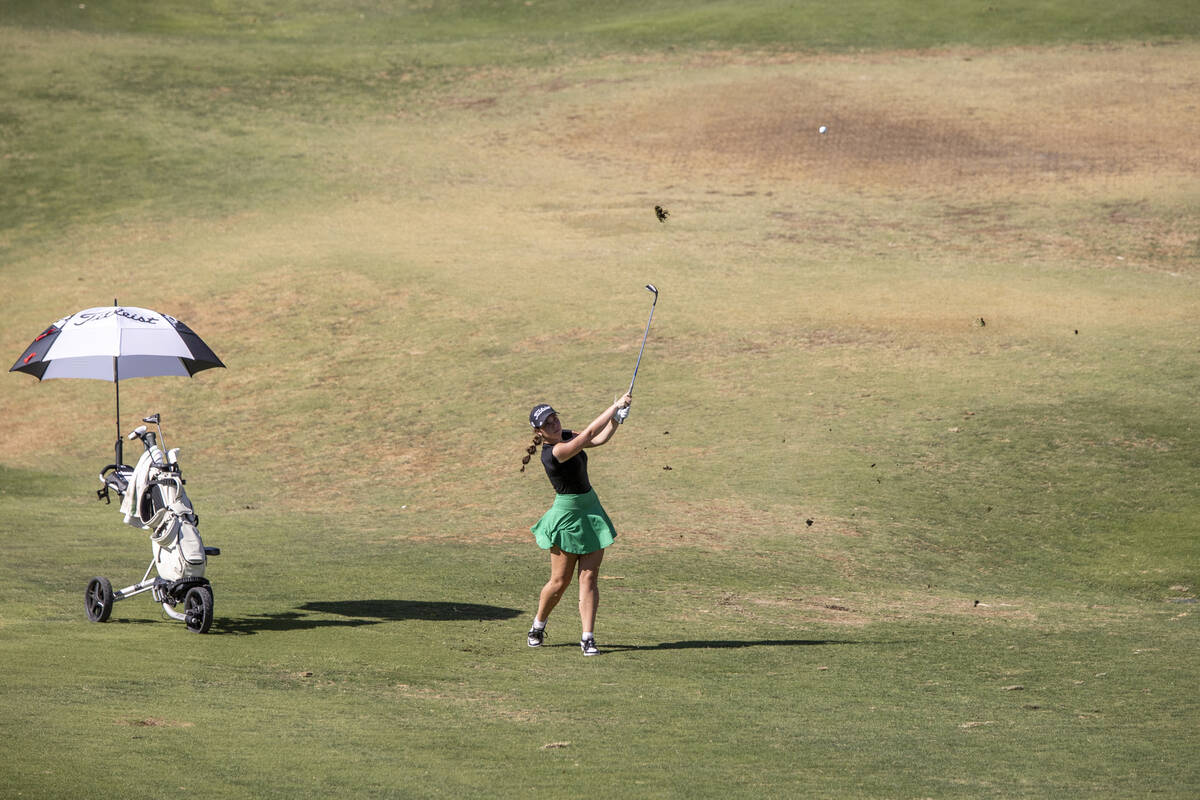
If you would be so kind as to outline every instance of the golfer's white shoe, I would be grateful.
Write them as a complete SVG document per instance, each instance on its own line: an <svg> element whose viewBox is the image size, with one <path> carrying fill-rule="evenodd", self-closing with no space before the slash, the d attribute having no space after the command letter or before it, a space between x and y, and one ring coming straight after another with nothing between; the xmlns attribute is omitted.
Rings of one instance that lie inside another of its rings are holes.
<svg viewBox="0 0 1200 800"><path fill-rule="evenodd" d="M545 629L535 629L537 628L529 630L527 638L527 643L529 647L539 647L542 645L545 633Z"/></svg>
<svg viewBox="0 0 1200 800"><path fill-rule="evenodd" d="M582 639L580 643L582 654L585 656L591 656L598 655L600 652L596 645L595 641L593 637L587 637L589 638Z"/></svg>

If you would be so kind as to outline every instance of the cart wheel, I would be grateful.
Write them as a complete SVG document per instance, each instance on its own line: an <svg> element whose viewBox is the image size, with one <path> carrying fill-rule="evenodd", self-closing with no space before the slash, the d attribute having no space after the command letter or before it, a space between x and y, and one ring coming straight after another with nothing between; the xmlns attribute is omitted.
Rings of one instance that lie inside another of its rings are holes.
<svg viewBox="0 0 1200 800"><path fill-rule="evenodd" d="M110 581L103 577L94 577L88 584L85 594L85 609L89 620L93 622L104 622L109 619L114 603L114 596Z"/></svg>
<svg viewBox="0 0 1200 800"><path fill-rule="evenodd" d="M187 618L185 623L188 630L194 633L207 633L213 621L213 595L208 586L196 586L188 590L184 600L184 613Z"/></svg>

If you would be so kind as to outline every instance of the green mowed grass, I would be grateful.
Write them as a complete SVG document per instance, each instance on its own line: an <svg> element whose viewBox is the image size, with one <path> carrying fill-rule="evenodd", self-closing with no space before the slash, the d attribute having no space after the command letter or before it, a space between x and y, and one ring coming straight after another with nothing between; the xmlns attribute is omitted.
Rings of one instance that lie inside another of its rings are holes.
<svg viewBox="0 0 1200 800"><path fill-rule="evenodd" d="M235 39L246 41L372 46L401 44L411 47L434 47L444 59L445 53L547 59L572 51L609 53L627 48L659 49L671 46L774 46L824 50L942 46L948 44L994 45L1182 37L1196 34L1197 23L1186 1L1166 0L1151 5L1135 2L1011 2L1000 8L962 0L941 0L915 7L854 0L839 4L817 3L800 6L785 2L634 2L623 0L586 7L564 0L497 2L490 0L402 4L363 0L345 3L295 2L283 7L267 2L245 2L233 8L218 2L187 3L176 0L150 4L133 0L116 0L104 4L50 3L15 0L6 4L6 22L22 27Z"/></svg>
<svg viewBox="0 0 1200 800"><path fill-rule="evenodd" d="M6 727L14 737L6 770L22 794L67 797L108 785L146 794L162 790L162 753L187 753L168 778L173 791L201 790L224 796L325 796L343 790L370 796L549 795L567 784L602 782L614 791L647 796L788 794L801 789L820 796L1045 796L1055 791L1136 797L1149 785L1169 796L1188 792L1195 635L1182 605L1067 597L1062 591L980 602L932 588L845 583L806 563L808 548L773 545L770 557L740 547L723 553L690 547L647 555L635 546L613 549L604 583L606 655L584 661L576 651L569 611L561 609L543 651L521 645L530 596L543 571L523 546L503 545L480 551L425 543L364 543L356 530L288 514L239 526L214 518L206 533L225 550L211 565L219 614L211 634L195 638L159 616L145 597L123 601L105 626L81 620L81 586L66 586L63 573L135 575L134 535L96 528L93 508L67 512L87 534L62 537L54 557L39 566L35 546L6 549L25 568L5 582ZM25 524L46 532L53 524L32 514ZM243 553L249 540L271 556Z"/></svg>
<svg viewBox="0 0 1200 800"><path fill-rule="evenodd" d="M73 4L7 4L0 22L0 268L6 285L0 349L14 355L59 315L118 299L176 314L204 336L230 368L122 385L123 425L160 410L210 545L217 617L210 635L191 636L142 596L119 602L108 625L85 622L81 594L93 574L129 586L146 570L148 541L93 495L114 434L111 385L9 376L0 395L0 733L8 744L0 779L14 797L201 792L223 797L547 796L604 790L633 797L1002 797L1195 795L1197 518L1195 447L1196 165L1187 145L1186 80L1197 58L1185 6L1046 5L798 8L781 4L369 4ZM629 423L591 462L591 475L621 533L601 572L600 659L579 656L573 588L552 618L546 648L522 644L547 567L527 529L551 500L540 472L519 473L528 407L545 398L580 426L626 385L648 310L647 280L662 289ZM802 135L813 113L836 120L831 138ZM1140 139L1108 121L1125 113L1147 121Z"/></svg>
<svg viewBox="0 0 1200 800"><path fill-rule="evenodd" d="M81 620L81 586L65 585L64 572L136 576L135 534L95 526L94 509L77 506L62 513L85 534L62 535L54 557L38 563L38 548L7 531L8 557L25 567L5 582L6 725L14 735L7 769L25 795L70 796L105 785L148 794L161 790L163 777L151 768L167 751L189 754L170 771L171 790L202 790L225 796L326 796L339 790L381 796L550 794L558 783L603 782L614 791L653 796L811 792L820 796L1043 796L1059 791L1133 797L1150 787L1186 794L1195 636L1182 604L1122 600L1092 591L1074 601L1064 591L981 601L923 586L904 591L877 580L865 585L831 579L807 561L808 547L773 545L769 556L744 547L716 552L692 546L646 554L640 547L614 548L604 584L606 655L585 661L577 654L569 613L560 613L541 652L521 645L531 586L541 581L541 564L520 545L452 550L436 543L363 541L358 530L294 515L256 514L249 525L213 518L205 533L225 550L211 565L219 614L211 634L195 638L159 616L145 597L119 602L108 625ZM42 531L54 528L47 516L28 514L24 524ZM270 557L243 552L250 540Z"/></svg>

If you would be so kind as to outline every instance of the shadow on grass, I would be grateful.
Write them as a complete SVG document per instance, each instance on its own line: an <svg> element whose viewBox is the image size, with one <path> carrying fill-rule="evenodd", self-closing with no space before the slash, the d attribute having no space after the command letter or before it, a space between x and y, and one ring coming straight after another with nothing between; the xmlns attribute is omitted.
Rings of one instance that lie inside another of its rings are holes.
<svg viewBox="0 0 1200 800"><path fill-rule="evenodd" d="M601 652L656 651L691 649L733 649L738 648L780 646L786 647L801 646L820 646L866 644L866 642L847 640L780 639L782 640L695 640L668 642L646 645L600 644ZM551 647L578 647L578 643L556 643Z"/></svg>
<svg viewBox="0 0 1200 800"><path fill-rule="evenodd" d="M337 627L356 627L405 620L454 621L485 621L511 619L523 613L519 610L478 604L429 601L379 600L314 601L298 606L299 610L246 617L216 618L211 633L222 634L252 634L264 631L290 631ZM346 619L331 619L313 618L310 614L338 615Z"/></svg>
<svg viewBox="0 0 1200 800"><path fill-rule="evenodd" d="M344 601L309 602L299 607L303 610L380 621L395 621L413 619L444 621L481 621L511 619L523 613L519 610L471 603L393 600L352 600Z"/></svg>

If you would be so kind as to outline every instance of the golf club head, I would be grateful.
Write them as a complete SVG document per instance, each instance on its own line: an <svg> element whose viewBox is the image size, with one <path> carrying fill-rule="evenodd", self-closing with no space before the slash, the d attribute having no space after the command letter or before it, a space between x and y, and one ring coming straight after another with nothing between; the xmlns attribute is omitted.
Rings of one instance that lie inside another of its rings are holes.
<svg viewBox="0 0 1200 800"><path fill-rule="evenodd" d="M654 304L656 304L658 297L659 292L657 288L652 284L646 284L644 287L654 295Z"/></svg>

